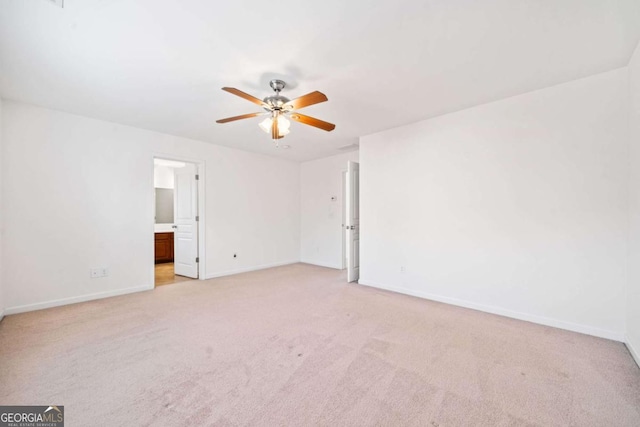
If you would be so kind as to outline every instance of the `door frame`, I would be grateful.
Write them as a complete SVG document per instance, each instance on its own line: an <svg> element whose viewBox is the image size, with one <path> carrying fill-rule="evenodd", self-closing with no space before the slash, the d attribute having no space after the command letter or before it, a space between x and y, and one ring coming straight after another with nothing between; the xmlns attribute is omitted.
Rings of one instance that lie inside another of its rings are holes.
<svg viewBox="0 0 640 427"><path fill-rule="evenodd" d="M196 159L177 155L154 152L151 157L150 163L152 167L151 172L151 200L152 200L150 212L151 224L151 234L149 239L150 245L150 253L149 257L151 266L150 273L152 288L155 288L155 194L155 189L153 179L154 175L155 159L170 160L194 164L198 177L199 177L197 185L197 209L199 218L197 235L198 241L198 255L199 259L198 270L198 280L205 280L206 264L206 247L205 242L206 220L205 209L206 165L203 160Z"/></svg>

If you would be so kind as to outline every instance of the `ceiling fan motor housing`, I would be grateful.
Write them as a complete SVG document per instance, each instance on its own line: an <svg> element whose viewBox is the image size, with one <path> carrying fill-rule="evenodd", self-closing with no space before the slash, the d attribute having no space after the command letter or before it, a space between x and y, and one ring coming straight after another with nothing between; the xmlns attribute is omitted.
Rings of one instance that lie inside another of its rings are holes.
<svg viewBox="0 0 640 427"><path fill-rule="evenodd" d="M281 80L275 79L270 81L270 85L276 94L271 96L265 97L263 101L271 108L264 107L266 111L281 110L284 105L290 101L290 99L286 97L280 95L280 91L286 86L286 83Z"/></svg>

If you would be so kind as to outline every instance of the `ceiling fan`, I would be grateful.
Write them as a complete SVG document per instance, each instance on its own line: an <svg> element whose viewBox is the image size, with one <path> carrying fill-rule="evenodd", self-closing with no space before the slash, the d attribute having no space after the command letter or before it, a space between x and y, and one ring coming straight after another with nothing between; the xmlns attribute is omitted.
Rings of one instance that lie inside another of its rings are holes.
<svg viewBox="0 0 640 427"><path fill-rule="evenodd" d="M223 90L243 98L260 106L266 111L264 112L251 113L222 119L215 121L218 123L225 123L265 115L270 115L258 125L265 131L271 134L271 137L277 144L277 140L282 138L289 133L290 122L287 119L287 117L300 123L308 125L327 131L332 131L336 125L315 118L298 113L296 110L329 100L322 92L315 91L292 100L279 94L285 86L285 81L275 79L270 81L270 85L276 94L266 97L262 100L237 89L223 86Z"/></svg>

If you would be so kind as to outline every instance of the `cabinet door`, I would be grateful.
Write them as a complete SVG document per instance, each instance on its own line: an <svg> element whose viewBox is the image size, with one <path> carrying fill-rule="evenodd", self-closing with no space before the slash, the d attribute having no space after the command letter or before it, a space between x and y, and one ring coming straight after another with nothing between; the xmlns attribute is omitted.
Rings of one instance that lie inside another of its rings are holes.
<svg viewBox="0 0 640 427"><path fill-rule="evenodd" d="M173 259L173 233L155 233L155 263L167 262L171 262Z"/></svg>

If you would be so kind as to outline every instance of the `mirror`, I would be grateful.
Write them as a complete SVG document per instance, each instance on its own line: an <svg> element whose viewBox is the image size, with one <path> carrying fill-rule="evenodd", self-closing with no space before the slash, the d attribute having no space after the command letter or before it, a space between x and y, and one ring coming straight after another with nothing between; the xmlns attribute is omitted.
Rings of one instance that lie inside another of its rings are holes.
<svg viewBox="0 0 640 427"><path fill-rule="evenodd" d="M165 188L155 188L155 224L168 224L174 222L174 190Z"/></svg>

